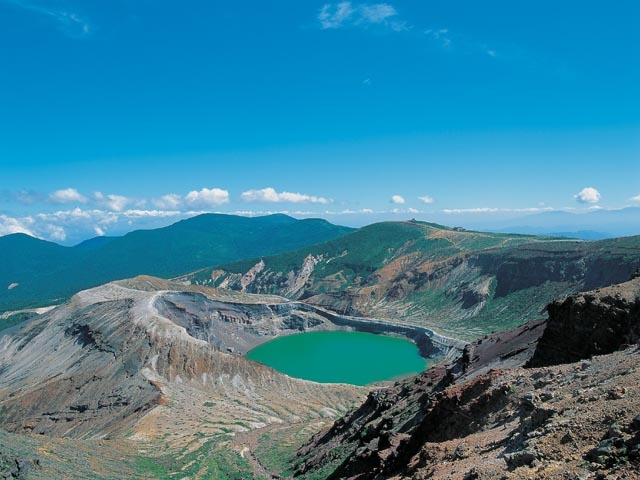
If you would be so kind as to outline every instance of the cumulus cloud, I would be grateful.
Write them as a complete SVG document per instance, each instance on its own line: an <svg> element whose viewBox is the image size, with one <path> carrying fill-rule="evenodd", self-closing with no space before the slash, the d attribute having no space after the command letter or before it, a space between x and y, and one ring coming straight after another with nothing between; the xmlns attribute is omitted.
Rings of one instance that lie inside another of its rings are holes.
<svg viewBox="0 0 640 480"><path fill-rule="evenodd" d="M435 199L432 197L425 195L426 196L422 196L418 197L419 200L426 204L431 204L435 202Z"/></svg>
<svg viewBox="0 0 640 480"><path fill-rule="evenodd" d="M328 3L323 5L318 14L317 18L322 29L336 29L349 26L354 27L365 27L371 25L383 25L395 31L407 30L409 27L406 22L399 19L398 12L392 5L385 3L367 4L353 4L349 0L337 3Z"/></svg>
<svg viewBox="0 0 640 480"><path fill-rule="evenodd" d="M73 188L66 188L46 195L30 192L29 197L44 204L65 204L75 208L62 209L50 212L47 208L26 216L10 216L6 214L0 216L0 236L15 233L23 233L43 239L70 244L96 235L103 236L107 230L117 235L135 228L156 228L167 225L172 218L176 220L212 211L212 206L220 205L229 202L229 192L218 188L195 190L183 197L177 194L170 193L155 199L133 198L115 194L107 194L97 191L90 196L85 196ZM9 202L20 202L15 193L10 191L0 191L0 201ZM154 208L146 208L146 204L153 204Z"/></svg>
<svg viewBox="0 0 640 480"><path fill-rule="evenodd" d="M36 236L33 232L28 226L33 223L33 219L31 217L27 217L22 219L13 218L3 214L0 214L0 236L18 233L23 233L32 236Z"/></svg>
<svg viewBox="0 0 640 480"><path fill-rule="evenodd" d="M67 237L67 234L63 226L56 225L50 224L43 227L48 234L48 238L55 241L65 241Z"/></svg>
<svg viewBox="0 0 640 480"><path fill-rule="evenodd" d="M50 194L49 198L52 202L57 203L63 204L70 203L86 203L88 199L83 195L78 192L75 188L68 188L66 189L58 190Z"/></svg>
<svg viewBox="0 0 640 480"><path fill-rule="evenodd" d="M404 204L405 202L405 198L400 195L393 195L391 198L391 203L396 204Z"/></svg>
<svg viewBox="0 0 640 480"><path fill-rule="evenodd" d="M123 211L127 206L135 202L135 200L129 198L124 196L114 194L110 194L106 195L100 192L95 192L94 197L98 204L105 207L117 212Z"/></svg>
<svg viewBox="0 0 640 480"><path fill-rule="evenodd" d="M159 208L164 209L175 209L179 207L182 203L182 199L180 195L174 194L168 194L156 199L152 200L153 205Z"/></svg>
<svg viewBox="0 0 640 480"><path fill-rule="evenodd" d="M53 241L66 243L79 241L95 235L103 236L107 229L118 234L130 231L132 226L139 228L156 228L167 225L170 221L193 216L205 212L197 211L190 211L186 212L167 210L128 209L120 212L110 210L73 208L73 209L39 213L30 216L15 218L0 214L0 236L15 233L25 233L32 236Z"/></svg>
<svg viewBox="0 0 640 480"><path fill-rule="evenodd" d="M324 197L319 197L305 194L282 191L284 192L277 192L274 188L268 187L263 189L246 191L241 194L241 199L246 202L264 202L277 203L281 202L300 203L308 203L327 204L331 202L330 200Z"/></svg>
<svg viewBox="0 0 640 480"><path fill-rule="evenodd" d="M185 201L188 205L206 207L218 206L229 202L229 191L218 188L207 189L209 188L203 188L199 191L192 191L187 194L185 198Z"/></svg>
<svg viewBox="0 0 640 480"><path fill-rule="evenodd" d="M578 202L583 203L596 203L600 201L601 197L600 192L596 189L592 187L584 187L579 193L573 196Z"/></svg>

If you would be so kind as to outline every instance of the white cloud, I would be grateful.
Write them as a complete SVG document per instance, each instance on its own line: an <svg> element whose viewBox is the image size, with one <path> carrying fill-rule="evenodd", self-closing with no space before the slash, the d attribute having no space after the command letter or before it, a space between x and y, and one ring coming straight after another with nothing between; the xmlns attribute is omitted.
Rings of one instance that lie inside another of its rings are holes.
<svg viewBox="0 0 640 480"><path fill-rule="evenodd" d="M175 209L179 207L182 201L181 196L176 194L168 194L156 199L152 200L153 205L159 208L164 209Z"/></svg>
<svg viewBox="0 0 640 480"><path fill-rule="evenodd" d="M281 202L300 203L310 203L327 204L331 202L331 200L324 197L319 197L305 194L289 192L277 192L274 188L268 187L263 189L246 191L241 194L241 199L246 202L268 202L277 203Z"/></svg>
<svg viewBox="0 0 640 480"><path fill-rule="evenodd" d="M188 205L206 207L221 205L229 202L229 192L226 190L215 188L209 189L203 188L199 191L191 191L186 195L185 200Z"/></svg>
<svg viewBox="0 0 640 480"><path fill-rule="evenodd" d="M98 204L105 207L117 212L123 211L127 206L135 202L135 200L129 198L124 196L119 195L111 194L106 195L100 192L95 192L94 197Z"/></svg>
<svg viewBox="0 0 640 480"><path fill-rule="evenodd" d="M332 30L348 28L363 29L374 27L385 29L394 32L406 32L414 30L414 26L402 18L396 8L388 3L356 3L349 1L326 3L318 10L317 19L322 30ZM495 48L460 33L456 34L452 32L447 28L440 26L432 28L415 28L419 33L415 35L416 39L423 38L437 45L447 52L459 51L467 54L479 54L493 58L500 58Z"/></svg>
<svg viewBox="0 0 640 480"><path fill-rule="evenodd" d="M419 200L426 204L431 204L435 202L435 199L432 197L426 195L424 196L418 197Z"/></svg>
<svg viewBox="0 0 640 480"><path fill-rule="evenodd" d="M323 29L332 29L341 27L345 21L353 15L355 11L352 7L351 2L348 1L335 4L324 4L318 15L318 19L320 22Z"/></svg>
<svg viewBox="0 0 640 480"><path fill-rule="evenodd" d="M72 188L68 188L66 189L58 190L49 195L49 199L55 203L61 203L59 204L70 203L86 203L88 198L79 193L76 189Z"/></svg>
<svg viewBox="0 0 640 480"><path fill-rule="evenodd" d="M364 21L372 23L381 23L389 18L397 15L398 14L396 10L393 6L383 3L370 5L364 4L359 7L359 11L361 16Z"/></svg>
<svg viewBox="0 0 640 480"><path fill-rule="evenodd" d="M638 195L629 199L631 200L629 201L640 202L640 195Z"/></svg>
<svg viewBox="0 0 640 480"><path fill-rule="evenodd" d="M600 201L601 197L600 192L596 189L592 187L584 187L579 193L573 196L578 202L583 203L596 203Z"/></svg>
<svg viewBox="0 0 640 480"><path fill-rule="evenodd" d="M29 217L22 219L13 218L3 214L0 214L0 236L18 233L23 233L31 236L35 236L34 232L27 226L32 223L33 223L33 219Z"/></svg>
<svg viewBox="0 0 640 480"><path fill-rule="evenodd" d="M393 195L391 198L391 203L396 204L404 204L405 202L405 198L400 195Z"/></svg>
<svg viewBox="0 0 640 480"><path fill-rule="evenodd" d="M550 211L554 211L555 209L551 207L541 207L519 208L505 208L483 207L478 208L449 209L443 209L442 212L446 214L472 214L495 213L534 213Z"/></svg>
<svg viewBox="0 0 640 480"><path fill-rule="evenodd" d="M481 208L474 208L452 209L443 209L442 212L448 214L452 214L475 213L494 213L502 210L498 208L480 207Z"/></svg>
<svg viewBox="0 0 640 480"><path fill-rule="evenodd" d="M322 29L336 29L349 26L356 27L365 27L369 25L383 25L394 31L404 31L410 28L406 22L399 19L397 10L392 5L385 3L368 4L368 3L354 5L349 0L337 3L326 3L320 10L317 17Z"/></svg>
<svg viewBox="0 0 640 480"><path fill-rule="evenodd" d="M62 241L66 240L67 236L65 229L62 226L50 224L44 227L46 232L48 232L48 238L55 241Z"/></svg>
<svg viewBox="0 0 640 480"><path fill-rule="evenodd" d="M25 233L32 236L58 242L65 242L80 240L96 235L104 235L107 228L118 233L132 229L126 225L134 225L138 228L155 228L167 225L167 219L177 219L190 217L205 212L195 211L183 212L179 211L161 210L130 209L119 212L110 210L73 208L75 209L43 213L38 213L28 217L16 218L0 215L0 236L15 233Z"/></svg>
<svg viewBox="0 0 640 480"><path fill-rule="evenodd" d="M128 218L158 217L172 217L182 215L187 215L204 213L206 212L184 212L176 211L154 210L131 209L125 211L121 213L121 216Z"/></svg>
<svg viewBox="0 0 640 480"><path fill-rule="evenodd" d="M442 47L447 48L452 45L452 41L451 36L447 28L441 28L437 29L429 29L424 31L424 34L435 42L440 44Z"/></svg>
<svg viewBox="0 0 640 480"><path fill-rule="evenodd" d="M52 20L61 31L72 38L79 38L87 36L91 30L91 26L87 20L77 13L66 10L40 6L35 4L28 0L8 0L10 4L31 12L41 15Z"/></svg>

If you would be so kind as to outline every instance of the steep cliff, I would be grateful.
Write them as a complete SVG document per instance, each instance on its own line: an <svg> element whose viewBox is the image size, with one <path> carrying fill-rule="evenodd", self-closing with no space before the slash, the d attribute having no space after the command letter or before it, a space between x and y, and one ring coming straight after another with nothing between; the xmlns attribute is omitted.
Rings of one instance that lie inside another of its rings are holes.
<svg viewBox="0 0 640 480"><path fill-rule="evenodd" d="M547 307L549 318L547 327L529 364L531 366L541 366L573 362L595 355L611 353L625 346L636 344L640 339L640 278L636 278L626 283L585 293L572 295L562 300L555 301Z"/></svg>

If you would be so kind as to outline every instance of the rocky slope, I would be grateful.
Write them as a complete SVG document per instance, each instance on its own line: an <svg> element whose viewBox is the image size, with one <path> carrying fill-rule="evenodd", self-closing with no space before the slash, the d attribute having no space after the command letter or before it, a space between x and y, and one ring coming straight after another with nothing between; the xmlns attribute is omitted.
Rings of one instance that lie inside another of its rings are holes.
<svg viewBox="0 0 640 480"><path fill-rule="evenodd" d="M548 325L530 362L529 366L541 366L575 362L591 356L611 353L626 345L638 344L640 338L640 276L624 284L600 289L590 292L572 295L565 299L552 302L547 308L549 316ZM568 318L577 319L568 323ZM561 344L557 339L562 339Z"/></svg>
<svg viewBox="0 0 640 480"><path fill-rule="evenodd" d="M330 418L349 406L362 395L363 390L342 385L322 385L290 378L229 352L247 348L266 340L276 331L289 329L294 332L312 325L323 325L327 320L314 312L300 311L280 297L255 297L231 292L219 293L209 289L184 287L149 277L141 277L133 280L113 283L77 294L67 303L29 322L19 330L0 336L0 424L5 430L79 438L129 437L156 438L168 431L177 436L247 430L276 422L292 422L308 419Z"/></svg>
<svg viewBox="0 0 640 480"><path fill-rule="evenodd" d="M346 314L389 319L427 327L449 336L472 339L494 331L503 330L540 317L545 306L554 299L581 290L597 288L624 281L640 266L640 236L594 242L572 241L566 239L461 231L438 225L411 221L374 224L338 239L294 252L202 270L181 279L196 284L210 285L247 292L279 294Z"/></svg>
<svg viewBox="0 0 640 480"><path fill-rule="evenodd" d="M488 336L473 343L456 363L432 369L412 379L397 383L393 388L372 392L362 406L336 422L331 428L315 436L312 441L298 452L298 477L339 479L436 478L464 479L523 478L550 479L573 478L639 478L640 456L640 350L637 344L640 321L640 278L623 284L571 297L553 304L549 321L528 324L511 331ZM530 358L537 368L523 368ZM563 348L568 345L582 345L583 349ZM590 358L594 353L608 353Z"/></svg>

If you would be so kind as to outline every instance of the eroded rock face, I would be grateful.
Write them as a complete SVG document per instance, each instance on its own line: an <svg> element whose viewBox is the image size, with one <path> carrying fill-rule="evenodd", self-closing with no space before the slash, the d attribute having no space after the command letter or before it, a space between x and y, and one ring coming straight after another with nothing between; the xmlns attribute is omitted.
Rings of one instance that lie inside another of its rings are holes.
<svg viewBox="0 0 640 480"><path fill-rule="evenodd" d="M290 378L264 366L227 352L235 346L238 351L265 341L286 330L293 332L316 326L323 327L329 321L311 309L300 310L278 297L254 297L242 294L222 294L195 287L191 288L148 277L141 277L80 292L67 303L30 322L17 331L0 337L0 426L5 430L81 438L116 437L131 435L152 436L165 427L177 434L175 420L191 435L203 418L221 418L211 432L263 426L270 423L322 416L333 417L362 395L364 390L348 386L321 385ZM205 404L215 406L215 415L201 407Z"/></svg>
<svg viewBox="0 0 640 480"><path fill-rule="evenodd" d="M550 308L549 330L545 321L531 322L513 330L487 336L469 345L457 361L428 371L414 378L397 383L390 389L372 392L361 407L336 422L333 427L316 435L309 444L299 451L297 476L303 477L331 464L330 479L404 479L449 478L453 479L582 478L605 478L610 473L621 476L611 478L635 478L640 465L637 413L640 409L640 350L637 344L639 278L629 282L555 302ZM585 345L584 349L570 349L568 357L558 355L565 345ZM533 356L538 368L523 368ZM559 357L575 362L557 365ZM588 360L594 353L609 353Z"/></svg>
<svg viewBox="0 0 640 480"><path fill-rule="evenodd" d="M0 419L6 430L63 435L68 434L79 436L116 433L129 427L160 401L161 393L137 372L153 350L150 337L142 326L126 321L132 304L129 299L107 301L86 305L68 305L33 321L14 336L0 338Z"/></svg>
<svg viewBox="0 0 640 480"><path fill-rule="evenodd" d="M542 317L544 307L554 299L577 291L598 288L625 281L640 265L640 239L632 237L595 242L561 240L455 231L433 225L399 222L369 227L343 239L280 256L264 258L247 270L247 265L232 265L212 271L210 277L186 276L185 280L249 292L279 294L348 315L398 320L434 329L445 335L472 340L489 332L502 330ZM375 243L375 237L389 235L386 243ZM367 248L350 241L356 235ZM393 239L405 239L394 244Z"/></svg>
<svg viewBox="0 0 640 480"><path fill-rule="evenodd" d="M627 345L632 345L640 341L640 278L635 278L623 284L579 294L572 295L567 298L553 302L547 307L549 322L529 366L541 366L574 362L595 355L611 353Z"/></svg>

